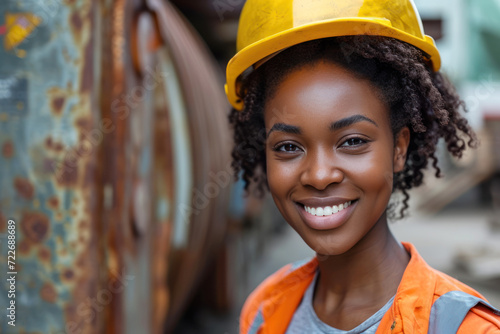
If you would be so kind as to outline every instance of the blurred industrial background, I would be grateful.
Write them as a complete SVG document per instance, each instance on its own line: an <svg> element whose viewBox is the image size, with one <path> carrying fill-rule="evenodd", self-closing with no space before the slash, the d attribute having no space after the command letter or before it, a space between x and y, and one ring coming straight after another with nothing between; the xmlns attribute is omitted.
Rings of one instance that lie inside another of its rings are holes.
<svg viewBox="0 0 500 334"><path fill-rule="evenodd" d="M239 311L246 296L260 281L286 263L314 255L282 219L268 196L262 200L243 196L242 183L233 180L230 167L231 136L226 120L229 109L223 90L225 64L234 53L238 17L245 0L43 0L1 0L0 13L0 277L7 274L7 220L16 221L16 328L8 325L4 306L8 305L7 283L0 287L0 333L237 333ZM491 0L414 0L423 18L426 33L434 37L442 54L445 71L458 88L469 109L468 118L481 139L481 146L458 162L442 151L439 159L446 178L436 179L430 174L426 185L412 193L412 217L393 224L394 233L401 239L413 242L430 265L458 278L478 289L495 305L500 307L500 20L500 2Z"/></svg>

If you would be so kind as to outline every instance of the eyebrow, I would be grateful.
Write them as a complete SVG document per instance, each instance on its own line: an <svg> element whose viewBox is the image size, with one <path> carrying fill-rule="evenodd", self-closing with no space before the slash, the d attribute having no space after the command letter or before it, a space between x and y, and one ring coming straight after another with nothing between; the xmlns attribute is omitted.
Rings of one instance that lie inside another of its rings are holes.
<svg viewBox="0 0 500 334"><path fill-rule="evenodd" d="M377 123L371 119L367 117L360 114L357 114L337 121L331 124L329 128L333 131L334 130L338 130L342 128L344 128L359 122L366 121L371 123L378 127Z"/></svg>
<svg viewBox="0 0 500 334"><path fill-rule="evenodd" d="M377 123L371 119L362 115L358 114L356 115L350 116L342 119L335 122L331 123L329 127L330 131L338 130L360 122L365 121L373 124L378 127ZM286 124L282 123L275 123L272 127L267 134L267 138L274 131L278 131L293 134L301 134L302 132L300 127Z"/></svg>
<svg viewBox="0 0 500 334"><path fill-rule="evenodd" d="M275 123L272 127L267 134L267 136L268 138L272 131L278 131L293 134L301 134L301 130L300 127L290 125L282 123Z"/></svg>

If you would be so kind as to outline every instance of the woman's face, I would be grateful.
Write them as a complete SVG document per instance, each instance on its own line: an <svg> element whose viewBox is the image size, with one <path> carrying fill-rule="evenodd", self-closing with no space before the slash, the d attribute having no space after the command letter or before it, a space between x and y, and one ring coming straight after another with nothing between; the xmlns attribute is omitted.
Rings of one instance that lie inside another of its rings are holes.
<svg viewBox="0 0 500 334"><path fill-rule="evenodd" d="M393 173L403 169L410 133L406 127L394 143L389 118L387 105L377 96L376 90L368 81L359 79L341 67L330 63L319 62L294 71L281 82L272 98L267 101L265 111L267 175L271 193L278 208L286 220L301 236L308 245L319 254L336 255L345 253L366 236L377 223L386 224L384 215L392 190Z"/></svg>

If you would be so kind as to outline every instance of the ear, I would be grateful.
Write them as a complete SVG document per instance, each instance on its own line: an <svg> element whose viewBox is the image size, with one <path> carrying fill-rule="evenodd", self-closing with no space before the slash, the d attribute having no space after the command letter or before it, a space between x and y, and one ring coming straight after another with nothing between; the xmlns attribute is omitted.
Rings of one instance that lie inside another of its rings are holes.
<svg viewBox="0 0 500 334"><path fill-rule="evenodd" d="M394 174L402 171L404 167L406 160L406 156L410 140L410 131L408 127L403 127L397 135L395 143L393 162L394 160Z"/></svg>

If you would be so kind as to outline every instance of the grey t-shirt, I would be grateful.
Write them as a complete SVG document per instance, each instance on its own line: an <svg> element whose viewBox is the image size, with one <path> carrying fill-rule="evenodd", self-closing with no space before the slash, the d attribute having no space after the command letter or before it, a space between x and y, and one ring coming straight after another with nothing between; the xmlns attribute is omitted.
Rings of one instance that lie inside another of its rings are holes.
<svg viewBox="0 0 500 334"><path fill-rule="evenodd" d="M382 318L391 306L393 302L394 297L389 300L382 308L361 324L355 328L349 331L340 330L332 327L322 322L315 313L313 306L313 294L315 285L318 277L318 273L316 273L314 279L307 289L304 295L301 303L297 309L287 329L286 334L301 334L305 333L312 334L374 334L378 327Z"/></svg>

